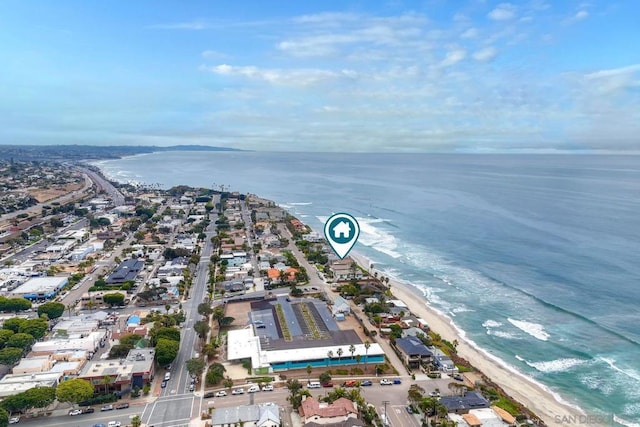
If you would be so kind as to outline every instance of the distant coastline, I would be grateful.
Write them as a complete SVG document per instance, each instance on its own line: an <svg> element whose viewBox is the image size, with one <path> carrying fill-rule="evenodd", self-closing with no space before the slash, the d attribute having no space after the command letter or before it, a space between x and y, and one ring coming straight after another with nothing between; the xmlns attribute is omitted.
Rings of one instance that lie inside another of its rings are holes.
<svg viewBox="0 0 640 427"><path fill-rule="evenodd" d="M223 147L198 145L152 146L132 146L128 145L118 146L74 145L0 145L0 159L10 159L26 161L81 161L112 160L135 155L172 151L199 151L242 152L247 150Z"/></svg>

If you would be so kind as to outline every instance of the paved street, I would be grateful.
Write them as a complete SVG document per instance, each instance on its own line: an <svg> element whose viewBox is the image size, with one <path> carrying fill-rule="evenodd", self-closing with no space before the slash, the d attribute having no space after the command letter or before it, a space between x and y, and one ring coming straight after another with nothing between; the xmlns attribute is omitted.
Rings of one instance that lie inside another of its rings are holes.
<svg viewBox="0 0 640 427"><path fill-rule="evenodd" d="M194 357L197 351L196 344L199 339L193 328L194 324L202 317L197 313L197 305L205 300L208 276L208 267L213 248L210 240L215 234L215 225L213 221L207 229L205 241L201 253L200 261L197 267L189 299L182 303L186 316L186 320L182 326L180 349L178 356L172 365L171 378L168 382L167 387L161 390L159 399L146 407L142 415L143 422L149 425L160 426L169 426L188 425L190 419L199 417L202 406L201 397L202 393L189 392L190 377L186 369L186 361ZM164 375L164 371L160 370L157 375L159 377ZM202 381L197 385L202 387Z"/></svg>

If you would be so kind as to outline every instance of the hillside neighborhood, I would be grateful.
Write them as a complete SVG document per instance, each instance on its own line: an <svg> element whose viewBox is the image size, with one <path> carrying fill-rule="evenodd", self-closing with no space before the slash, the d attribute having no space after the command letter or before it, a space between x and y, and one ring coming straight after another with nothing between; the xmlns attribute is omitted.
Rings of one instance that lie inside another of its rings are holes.
<svg viewBox="0 0 640 427"><path fill-rule="evenodd" d="M104 427L152 425L245 426L522 426L539 420L456 354L457 343L444 340L406 302L396 297L389 277L353 258L339 259L322 236L273 202L251 194L181 186L166 190L136 185L98 182L82 168L66 168L64 175L53 166L13 161L0 162L0 200L4 200L0 228L0 424L35 423L54 426L56 417L79 417L67 422ZM58 190L48 198L34 196L35 189L19 192L15 189L36 186Z"/></svg>

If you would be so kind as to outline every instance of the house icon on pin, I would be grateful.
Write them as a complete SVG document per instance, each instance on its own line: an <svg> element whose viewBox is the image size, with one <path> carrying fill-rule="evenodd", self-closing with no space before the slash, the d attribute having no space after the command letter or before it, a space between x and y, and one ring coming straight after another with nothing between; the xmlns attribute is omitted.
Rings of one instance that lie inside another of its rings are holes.
<svg viewBox="0 0 640 427"><path fill-rule="evenodd" d="M337 225L333 227L333 231L334 239L348 239L351 233L351 225L346 221L342 221L337 224Z"/></svg>

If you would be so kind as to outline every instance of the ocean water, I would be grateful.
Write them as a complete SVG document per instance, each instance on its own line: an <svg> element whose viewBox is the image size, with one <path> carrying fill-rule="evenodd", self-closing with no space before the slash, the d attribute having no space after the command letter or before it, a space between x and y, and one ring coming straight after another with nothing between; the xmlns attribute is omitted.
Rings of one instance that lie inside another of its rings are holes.
<svg viewBox="0 0 640 427"><path fill-rule="evenodd" d="M122 182L135 181L166 188L181 184L254 193L276 201L318 231L322 229L321 219L335 212L349 212L360 220L361 234L355 249L374 261L378 268L421 289L430 304L451 318L468 339L512 367L549 388L561 398L616 424L639 425L640 419L640 156L542 155L412 155L227 152L176 152L158 153L96 163L107 175Z"/></svg>

